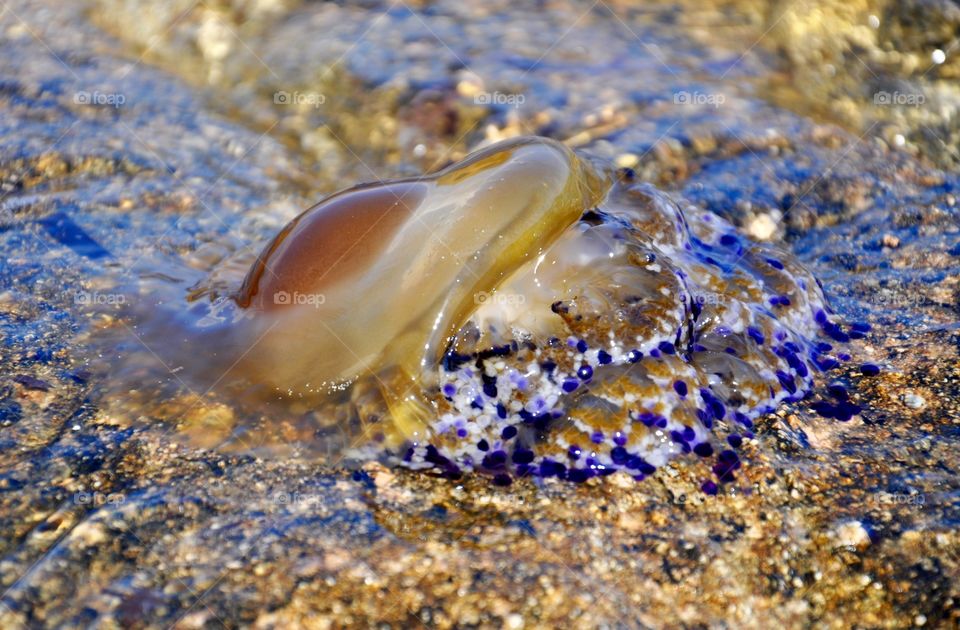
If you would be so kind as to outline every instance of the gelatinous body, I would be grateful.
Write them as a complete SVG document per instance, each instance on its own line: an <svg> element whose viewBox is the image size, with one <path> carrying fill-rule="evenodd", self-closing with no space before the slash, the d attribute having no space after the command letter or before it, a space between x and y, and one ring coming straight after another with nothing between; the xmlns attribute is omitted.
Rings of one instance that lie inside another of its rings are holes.
<svg viewBox="0 0 960 630"><path fill-rule="evenodd" d="M838 364L827 338L840 342L864 334L861 327L847 332L832 319L819 282L793 258L774 247L752 243L714 214L681 205L652 187L620 176L552 141L528 137L492 146L433 176L354 188L334 195L295 219L266 247L235 295L239 316L228 328L226 347L243 348L239 373L297 397L313 393L324 407L322 415L367 428L349 450L353 456L386 456L414 468L433 468L453 477L471 469L491 474L499 484L526 475L553 476L576 481L621 470L641 479L675 456L690 453L709 460L717 482L731 481L740 463L735 449L751 434L754 419L785 401L799 401L811 388L815 374ZM824 410L844 420L859 410L845 399ZM703 489L716 492L715 481L706 481Z"/></svg>

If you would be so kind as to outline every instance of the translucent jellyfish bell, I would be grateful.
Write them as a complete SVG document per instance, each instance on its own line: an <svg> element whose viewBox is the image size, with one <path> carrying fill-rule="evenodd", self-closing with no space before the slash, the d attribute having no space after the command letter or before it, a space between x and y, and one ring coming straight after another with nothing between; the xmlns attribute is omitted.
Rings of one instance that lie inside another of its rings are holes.
<svg viewBox="0 0 960 630"><path fill-rule="evenodd" d="M335 386L368 375L379 380L396 420L410 432L429 414L415 394L429 379L448 341L476 310L482 296L494 290L518 268L541 255L589 208L601 200L611 184L609 177L556 141L540 138L521 138L477 152L456 165L426 177L359 186L331 196L294 219L266 247L250 271L235 299L246 311L243 334L254 344L242 362L258 378L285 390Z"/></svg>

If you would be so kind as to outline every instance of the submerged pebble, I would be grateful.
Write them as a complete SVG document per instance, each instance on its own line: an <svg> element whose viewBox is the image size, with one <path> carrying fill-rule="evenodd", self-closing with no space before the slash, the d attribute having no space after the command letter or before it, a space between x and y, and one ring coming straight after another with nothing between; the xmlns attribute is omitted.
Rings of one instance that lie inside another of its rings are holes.
<svg viewBox="0 0 960 630"><path fill-rule="evenodd" d="M926 406L926 400L921 396L917 394L911 392L904 395L903 400L906 406L912 409L921 409Z"/></svg>

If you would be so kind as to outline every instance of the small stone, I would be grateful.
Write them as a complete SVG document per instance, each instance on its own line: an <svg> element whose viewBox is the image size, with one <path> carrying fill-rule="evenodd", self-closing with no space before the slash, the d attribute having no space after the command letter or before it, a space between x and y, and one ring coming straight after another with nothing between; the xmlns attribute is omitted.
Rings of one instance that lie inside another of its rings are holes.
<svg viewBox="0 0 960 630"><path fill-rule="evenodd" d="M768 214L760 214L751 221L747 228L748 233L753 237L759 240L769 240L775 233L777 226L773 218Z"/></svg>
<svg viewBox="0 0 960 630"><path fill-rule="evenodd" d="M353 559L350 554L343 550L339 549L330 549L325 552L323 559L324 567L327 571L334 572L339 571L353 562Z"/></svg>
<svg viewBox="0 0 960 630"><path fill-rule="evenodd" d="M871 542L869 533L866 527L859 521L849 521L842 524L835 530L834 534L836 547L867 547Z"/></svg>
<svg viewBox="0 0 960 630"><path fill-rule="evenodd" d="M323 557L313 555L299 559L292 568L294 575L299 578L312 578L321 572L325 566Z"/></svg>
<svg viewBox="0 0 960 630"><path fill-rule="evenodd" d="M107 533L103 524L89 521L79 523L72 531L71 534L73 540L79 541L81 547L93 547L101 544L107 540Z"/></svg>
<svg viewBox="0 0 960 630"><path fill-rule="evenodd" d="M21 385L28 390L43 391L45 392L50 390L51 386L48 382L30 375L18 375L13 377L13 381Z"/></svg>
<svg viewBox="0 0 960 630"><path fill-rule="evenodd" d="M472 98L484 92L485 88L482 78L472 72L466 71L462 71L456 86L456 90L459 95Z"/></svg>
<svg viewBox="0 0 960 630"><path fill-rule="evenodd" d="M912 409L922 409L926 404L925 399L921 396L917 394L913 393L907 393L903 398L904 404L908 407Z"/></svg>
<svg viewBox="0 0 960 630"><path fill-rule="evenodd" d="M381 467L377 470L376 470L373 476L375 486L379 488L384 488L392 485L396 477L395 474L388 469Z"/></svg>
<svg viewBox="0 0 960 630"><path fill-rule="evenodd" d="M899 247L900 243L900 239L892 234L884 234L882 241L883 246L893 249Z"/></svg>

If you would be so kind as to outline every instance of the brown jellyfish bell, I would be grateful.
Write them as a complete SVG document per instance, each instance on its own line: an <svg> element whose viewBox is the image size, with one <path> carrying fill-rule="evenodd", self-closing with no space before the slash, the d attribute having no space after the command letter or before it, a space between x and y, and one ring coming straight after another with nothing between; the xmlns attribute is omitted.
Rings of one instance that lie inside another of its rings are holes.
<svg viewBox="0 0 960 630"><path fill-rule="evenodd" d="M378 390L387 406L395 439L417 439L436 416L423 391L435 386L437 365L450 340L483 304L483 299L521 268L539 258L589 209L602 200L612 184L610 173L584 159L560 143L544 138L526 137L503 142L477 152L458 163L429 176L357 186L332 195L295 218L265 247L233 298L242 310L228 331L237 350L247 346L235 367L248 379L302 396L323 396L353 385Z"/></svg>

